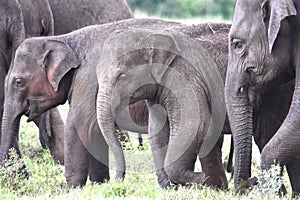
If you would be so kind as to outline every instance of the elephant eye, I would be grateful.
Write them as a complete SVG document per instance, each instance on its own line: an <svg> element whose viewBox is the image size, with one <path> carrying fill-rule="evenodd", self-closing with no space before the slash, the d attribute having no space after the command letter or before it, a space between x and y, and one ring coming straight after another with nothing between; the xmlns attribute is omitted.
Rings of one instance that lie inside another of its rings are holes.
<svg viewBox="0 0 300 200"><path fill-rule="evenodd" d="M127 76L126 75L125 73L121 73L118 77L118 79L123 79Z"/></svg>
<svg viewBox="0 0 300 200"><path fill-rule="evenodd" d="M25 81L24 80L20 78L16 78L14 81L14 87L17 88L21 88L25 86Z"/></svg>
<svg viewBox="0 0 300 200"><path fill-rule="evenodd" d="M241 53L244 49L244 42L242 40L234 38L232 41L232 46L233 50L237 52L237 53Z"/></svg>

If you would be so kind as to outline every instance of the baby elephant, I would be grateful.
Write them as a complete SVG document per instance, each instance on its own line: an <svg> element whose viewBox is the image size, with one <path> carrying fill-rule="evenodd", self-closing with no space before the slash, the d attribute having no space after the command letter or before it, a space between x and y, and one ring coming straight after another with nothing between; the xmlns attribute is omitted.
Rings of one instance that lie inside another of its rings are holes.
<svg viewBox="0 0 300 200"><path fill-rule="evenodd" d="M122 123L125 119L117 115L113 116L109 108L102 109L100 104L111 106L111 90L107 87L110 82L116 85L118 79L131 80L122 76L136 77L136 81L143 80L153 81L141 86L130 98L130 104L135 102L139 99L148 99L150 114L149 128L151 143L159 181L162 185L168 185L170 178L173 182L180 183L195 182L227 187L227 180L222 166L221 155L222 137L219 137L223 126L223 105L219 108L223 101L222 88L222 78L218 78L218 70L207 54L196 41L178 32L185 32L192 37L205 37L217 32L217 26L213 32L210 25L201 25L194 27L188 27L178 23L161 20L147 19L133 19L102 25L97 25L84 28L65 35L27 39L19 46L11 69L6 80L5 108L8 108L5 118L12 116L28 115L28 121L33 120L44 112L67 101L71 104L64 131L65 143L65 173L68 186L80 186L85 184L88 174L91 181L96 182L102 182L109 178L108 161L108 146L105 140L111 145L115 135L109 137L108 129L114 135L114 121L122 128L133 131L137 129L128 123ZM129 41L133 45L146 44L143 48L134 49L128 55L124 54L111 65L104 63L109 63L118 49L127 51ZM205 174L193 171L197 153L201 158L201 163ZM122 178L124 171L122 157L117 157L117 178ZM118 34L113 34L109 41L105 42L113 31L129 33L128 40L118 40ZM96 100L98 92L99 120L106 137L104 139L98 126L96 112ZM116 105L125 105L123 99L129 96L122 95L114 99ZM102 68L106 81L100 80L99 86L97 80L96 69L102 73ZM224 25L224 41L219 43L224 43L226 51L226 33L230 26ZM157 32L150 30L173 29L172 33ZM116 156L121 155L114 146L110 146ZM166 40L164 50L156 45ZM216 60L222 60L220 54L215 54ZM130 66L143 66L130 71ZM210 88L211 82L215 82L215 88ZM201 145L207 147L199 153ZM216 34L214 40L219 40L220 35ZM125 107L119 106L117 114ZM215 115L220 116L220 121L215 120ZM14 124L19 124L19 118L15 119ZM107 67L112 67L113 73L108 71ZM102 94L106 96L106 100L101 99ZM147 67L150 64L154 64L154 68ZM181 42L177 41L177 36L181 38ZM0 154L4 151L1 145ZM115 38L114 43L108 42ZM178 77L171 73L178 73ZM128 118L128 122L135 121ZM161 119L167 123L161 123Z"/></svg>
<svg viewBox="0 0 300 200"><path fill-rule="evenodd" d="M123 152L115 133L115 121L119 123L118 114L127 106L141 100L147 100L147 105L149 112L149 118L148 131L158 179L161 185L166 186L171 182L177 184L184 184L193 183L200 184L213 182L218 187L227 187L227 181L221 163L221 145L219 140L223 129L226 115L223 92L224 86L221 74L214 62L213 55L208 54L203 45L192 37L183 34L184 30L174 28L162 30L147 27L117 31L105 41L100 61L97 67L98 88L97 105L97 117L102 132L115 157L117 165L117 178L123 179L125 172L125 162ZM204 173L200 172L194 172L194 167L197 155L201 160ZM199 33L198 37L204 36Z"/></svg>

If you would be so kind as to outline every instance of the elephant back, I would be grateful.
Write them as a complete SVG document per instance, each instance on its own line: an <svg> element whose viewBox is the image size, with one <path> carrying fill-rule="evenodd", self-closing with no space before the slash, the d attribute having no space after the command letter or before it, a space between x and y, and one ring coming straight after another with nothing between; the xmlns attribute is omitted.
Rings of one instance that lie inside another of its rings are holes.
<svg viewBox="0 0 300 200"><path fill-rule="evenodd" d="M102 24L119 20L133 18L131 11L127 4L125 0L109 0L111 1L103 0L49 0L49 3L52 10L54 16L55 26L55 35L65 34L70 32L84 27L89 25Z"/></svg>
<svg viewBox="0 0 300 200"><path fill-rule="evenodd" d="M200 24L174 29L181 32L198 41L202 47L206 50L213 60L218 68L220 72L224 82L225 82L226 73L227 69L228 57L228 36L231 24L225 23L204 23Z"/></svg>

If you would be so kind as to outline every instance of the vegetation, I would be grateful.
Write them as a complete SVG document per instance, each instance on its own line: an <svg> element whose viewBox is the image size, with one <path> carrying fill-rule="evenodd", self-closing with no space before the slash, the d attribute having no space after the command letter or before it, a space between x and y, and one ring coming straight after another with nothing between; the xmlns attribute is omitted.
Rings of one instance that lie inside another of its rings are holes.
<svg viewBox="0 0 300 200"><path fill-rule="evenodd" d="M139 11L147 13L149 15L153 15L161 17L174 18L207 18L212 17L217 18L215 17L221 18L225 20L231 20L233 15L234 11L235 0L146 0L148 1L142 0L127 0L129 5L134 12Z"/></svg>
<svg viewBox="0 0 300 200"><path fill-rule="evenodd" d="M126 143L124 147L126 155L127 165L128 171L124 182L116 182L112 180L101 185L89 183L84 187L67 190L64 174L64 167L54 163L48 150L41 149L38 139L38 129L31 123L27 123L23 122L21 128L20 143L23 154L21 159L13 152L11 152L11 158L5 162L4 166L0 167L0 199L98 199L138 199L217 199L221 200L236 199L259 199L263 198L259 194L263 194L265 199L280 199L276 194L278 185L283 181L288 187L288 181L286 176L284 180L278 178L278 168L274 168L270 173L272 174L271 179L267 179L269 184L263 189L257 188L252 191L258 190L249 194L242 196L236 196L233 187L233 182L230 174L227 174L230 181L230 189L226 191L219 191L212 188L195 186L185 187L169 190L160 189L157 183L148 140L144 139L143 151L138 149L138 141L134 135L130 135L130 141ZM224 154L228 156L230 136L225 139ZM114 169L114 159L110 160L111 177L113 177ZM257 175L258 169L256 162L253 165ZM199 164L197 164L196 170L201 170ZM27 166L25 171L23 162Z"/></svg>

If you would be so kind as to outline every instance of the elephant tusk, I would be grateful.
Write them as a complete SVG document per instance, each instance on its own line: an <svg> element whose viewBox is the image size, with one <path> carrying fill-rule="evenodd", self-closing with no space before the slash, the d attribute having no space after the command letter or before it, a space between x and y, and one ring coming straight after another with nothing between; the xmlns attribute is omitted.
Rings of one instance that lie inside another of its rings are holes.
<svg viewBox="0 0 300 200"><path fill-rule="evenodd" d="M245 92L244 91L244 87L241 87L240 90L241 93Z"/></svg>

